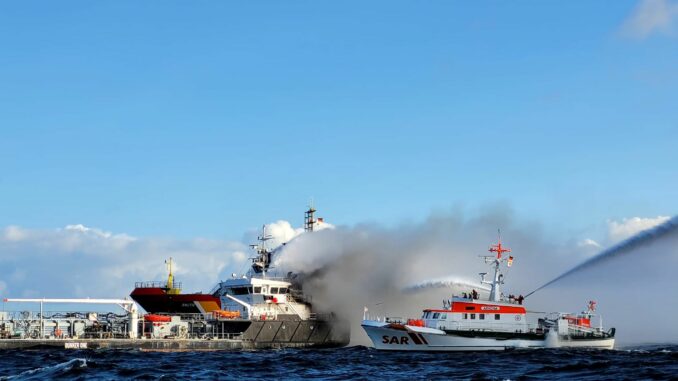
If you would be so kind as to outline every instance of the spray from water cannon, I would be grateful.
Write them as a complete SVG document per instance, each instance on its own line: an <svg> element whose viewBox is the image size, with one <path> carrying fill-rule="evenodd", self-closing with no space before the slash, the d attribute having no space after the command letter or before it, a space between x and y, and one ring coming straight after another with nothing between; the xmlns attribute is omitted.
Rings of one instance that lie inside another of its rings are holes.
<svg viewBox="0 0 678 381"><path fill-rule="evenodd" d="M653 228L645 230L635 235L583 262L527 294L526 298L540 290L578 272L589 268L616 257L628 254L637 248L651 244L660 239L678 231L678 215L663 223Z"/></svg>

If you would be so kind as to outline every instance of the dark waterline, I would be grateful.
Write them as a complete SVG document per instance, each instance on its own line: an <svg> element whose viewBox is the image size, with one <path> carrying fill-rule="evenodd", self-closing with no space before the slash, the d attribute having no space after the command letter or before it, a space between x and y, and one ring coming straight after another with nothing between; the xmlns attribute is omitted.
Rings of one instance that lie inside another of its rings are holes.
<svg viewBox="0 0 678 381"><path fill-rule="evenodd" d="M438 353L380 352L371 348L357 347L328 350L281 350L230 352L191 352L169 353L129 351L69 351L41 350L0 352L0 379L23 380L65 379L84 380L137 379L141 380L212 379L429 379L437 380L456 379L520 380L525 379L570 379L585 380L654 379L676 379L678 375L678 345L654 345L607 351L585 350L519 350L491 353Z"/></svg>

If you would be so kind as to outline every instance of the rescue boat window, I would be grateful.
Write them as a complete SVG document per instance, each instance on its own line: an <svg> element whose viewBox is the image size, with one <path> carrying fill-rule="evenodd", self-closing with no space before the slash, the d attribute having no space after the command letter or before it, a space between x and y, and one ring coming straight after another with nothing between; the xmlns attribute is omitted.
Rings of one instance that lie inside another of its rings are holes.
<svg viewBox="0 0 678 381"><path fill-rule="evenodd" d="M271 289L270 293L273 294L278 294L279 288L277 287L271 287Z"/></svg>
<svg viewBox="0 0 678 381"><path fill-rule="evenodd" d="M261 287L254 287L254 293L256 294L260 294L261 292Z"/></svg>
<svg viewBox="0 0 678 381"><path fill-rule="evenodd" d="M441 320L446 320L447 316L447 315L446 313L442 313L440 317Z"/></svg>
<svg viewBox="0 0 678 381"><path fill-rule="evenodd" d="M495 320L500 320L500 314L495 314Z"/></svg>
<svg viewBox="0 0 678 381"><path fill-rule="evenodd" d="M468 314L466 313L463 314L463 319L468 319Z"/></svg>
<svg viewBox="0 0 678 381"><path fill-rule="evenodd" d="M474 313L471 314L471 319L475 319L476 318L476 314Z"/></svg>
<svg viewBox="0 0 678 381"><path fill-rule="evenodd" d="M485 318L485 314L479 314L479 318L480 320L484 320Z"/></svg>
<svg viewBox="0 0 678 381"><path fill-rule="evenodd" d="M465 307L465 310L475 310L475 307L473 306L469 306Z"/></svg>
<svg viewBox="0 0 678 381"><path fill-rule="evenodd" d="M441 313L434 313L433 315L433 319L438 319L438 318L440 314Z"/></svg>
<svg viewBox="0 0 678 381"><path fill-rule="evenodd" d="M282 294L286 294L287 292L287 288L280 288L279 293Z"/></svg>

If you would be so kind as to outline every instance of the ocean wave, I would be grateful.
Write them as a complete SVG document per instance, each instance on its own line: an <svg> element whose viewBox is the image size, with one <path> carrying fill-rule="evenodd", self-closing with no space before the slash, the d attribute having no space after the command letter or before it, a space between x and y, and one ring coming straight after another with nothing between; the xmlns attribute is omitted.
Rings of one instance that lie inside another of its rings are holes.
<svg viewBox="0 0 678 381"><path fill-rule="evenodd" d="M53 365L27 370L15 375L0 377L0 380L42 380L53 377L62 376L74 369L83 368L87 367L87 360L84 358L75 358L64 362Z"/></svg>

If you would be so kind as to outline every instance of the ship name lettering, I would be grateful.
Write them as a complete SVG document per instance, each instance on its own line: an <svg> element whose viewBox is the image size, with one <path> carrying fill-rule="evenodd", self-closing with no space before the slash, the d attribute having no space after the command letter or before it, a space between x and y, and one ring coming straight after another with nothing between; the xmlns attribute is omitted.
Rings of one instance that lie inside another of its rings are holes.
<svg viewBox="0 0 678 381"><path fill-rule="evenodd" d="M404 337L392 336L384 335L382 339L382 343L385 344L392 344L409 345L409 339L408 337Z"/></svg>

